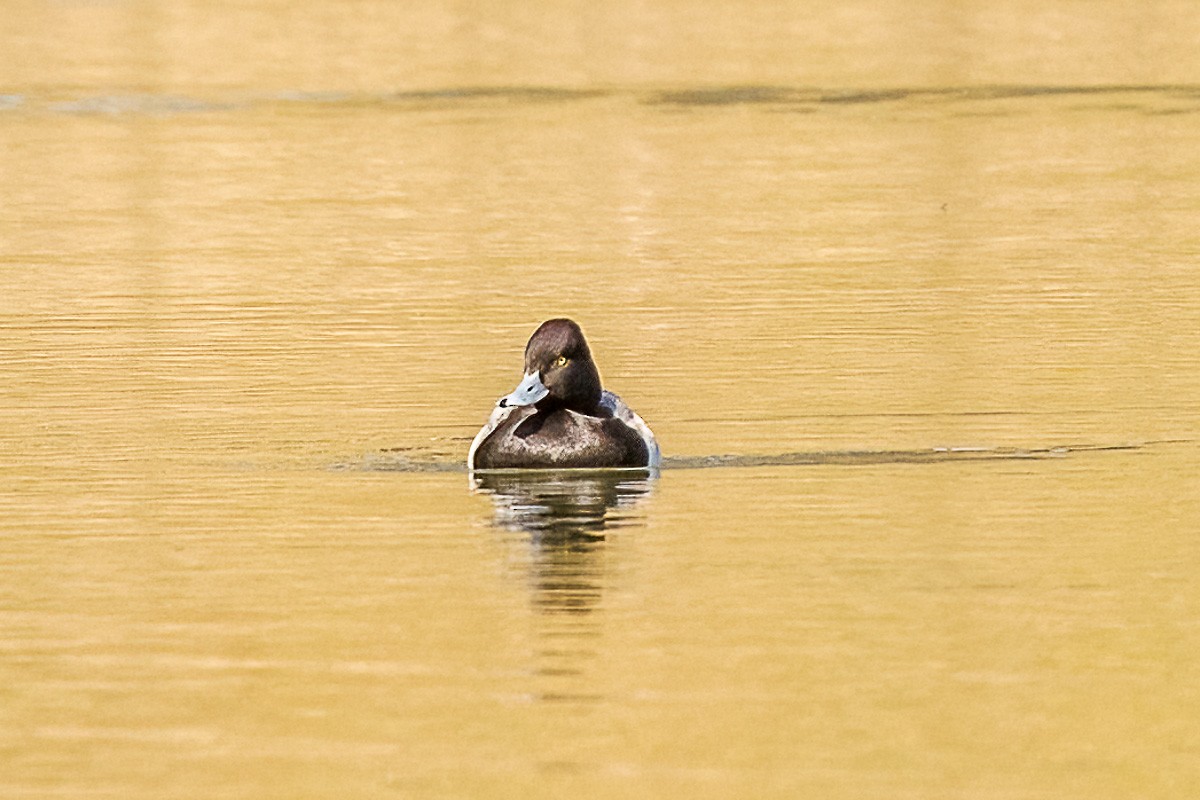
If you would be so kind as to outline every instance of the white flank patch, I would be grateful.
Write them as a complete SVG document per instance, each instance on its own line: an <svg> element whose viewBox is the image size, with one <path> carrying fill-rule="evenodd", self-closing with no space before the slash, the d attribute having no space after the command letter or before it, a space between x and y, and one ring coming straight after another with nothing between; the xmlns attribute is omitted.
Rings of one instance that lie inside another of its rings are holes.
<svg viewBox="0 0 1200 800"><path fill-rule="evenodd" d="M612 392L604 390L599 405L612 413L614 417L628 425L640 434L649 454L649 461L647 466L653 469L658 469L661 462L660 449L652 432L645 421Z"/></svg>
<svg viewBox="0 0 1200 800"><path fill-rule="evenodd" d="M519 406L502 407L497 404L494 408L487 422L477 434L472 443L468 453L467 466L469 470L475 470L475 455L478 448L486 438L506 420L508 416L518 410Z"/></svg>

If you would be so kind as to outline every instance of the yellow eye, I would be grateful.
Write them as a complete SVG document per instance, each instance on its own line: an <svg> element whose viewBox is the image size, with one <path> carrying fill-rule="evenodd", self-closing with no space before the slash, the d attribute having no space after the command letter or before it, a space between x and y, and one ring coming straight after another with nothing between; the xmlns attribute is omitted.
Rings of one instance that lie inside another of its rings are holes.
<svg viewBox="0 0 1200 800"><path fill-rule="evenodd" d="M555 366L560 367L565 366L568 362L567 357L560 355L555 362Z"/></svg>

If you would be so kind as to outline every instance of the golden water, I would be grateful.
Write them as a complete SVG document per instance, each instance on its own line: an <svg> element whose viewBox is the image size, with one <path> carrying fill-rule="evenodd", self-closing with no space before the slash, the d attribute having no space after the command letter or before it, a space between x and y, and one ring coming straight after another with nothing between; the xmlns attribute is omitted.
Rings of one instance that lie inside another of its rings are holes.
<svg viewBox="0 0 1200 800"><path fill-rule="evenodd" d="M1194 3L1043 3L786 3L449 6L416 11L384 2L303 7L263 0L224 7L188 2L10 3L0 45L0 797L595 797L1184 798L1200 793L1200 545L1200 355L1200 91ZM660 477L470 483L458 466L492 402L519 379L523 342L541 319L566 313L584 325L606 382L653 425L669 461Z"/></svg>

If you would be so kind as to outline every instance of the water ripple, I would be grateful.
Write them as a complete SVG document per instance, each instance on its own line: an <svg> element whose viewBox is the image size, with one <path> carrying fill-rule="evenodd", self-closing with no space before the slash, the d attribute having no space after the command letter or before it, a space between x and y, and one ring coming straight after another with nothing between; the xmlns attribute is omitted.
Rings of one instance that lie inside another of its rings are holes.
<svg viewBox="0 0 1200 800"><path fill-rule="evenodd" d="M80 98L75 100L50 103L46 108L55 113L87 115L166 115L223 110L232 106L225 103L213 103L178 95L142 94L130 95L103 95Z"/></svg>
<svg viewBox="0 0 1200 800"><path fill-rule="evenodd" d="M661 466L663 470L784 466L859 465L941 463L968 461L1016 460L1021 461L1061 458L1086 453L1126 451L1140 451L1154 446L1187 443L1191 440L1162 440L1158 441L1106 444L1074 444L1023 448L1005 447L937 447L925 449L891 450L799 451L768 454L720 454L693 456L665 456ZM333 465L333 469L344 470L411 472L467 472L465 461L415 453L408 447L365 454L360 460L343 462ZM577 471L563 472L623 472L619 470ZM527 471L505 471L500 472L520 474Z"/></svg>
<svg viewBox="0 0 1200 800"><path fill-rule="evenodd" d="M889 104L971 103L1021 99L1106 97L1139 98L1155 107L1142 109L1152 113L1184 113L1196 110L1200 97L1200 84L1071 85L993 85L938 87L814 87L751 84L741 85L676 87L668 89L607 89L529 85L451 86L368 93L292 90L268 94L205 99L175 94L140 93L128 94L100 94L65 100L41 100L20 95L0 95L0 112L21 106L40 108L51 113L86 115L165 115L260 108L282 103L316 108L380 106L420 110L488 106L522 106L576 102L613 97L651 106L703 108L738 106L758 106L810 111L825 107Z"/></svg>

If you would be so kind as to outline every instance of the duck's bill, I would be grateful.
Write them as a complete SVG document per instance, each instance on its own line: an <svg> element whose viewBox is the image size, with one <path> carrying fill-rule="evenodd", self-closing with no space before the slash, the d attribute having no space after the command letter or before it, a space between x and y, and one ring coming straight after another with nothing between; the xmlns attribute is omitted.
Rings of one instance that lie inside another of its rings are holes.
<svg viewBox="0 0 1200 800"><path fill-rule="evenodd" d="M510 394L502 398L498 402L499 407L526 406L537 403L548 395L549 391L541 381L539 372L535 371L525 375L523 379L515 390Z"/></svg>

